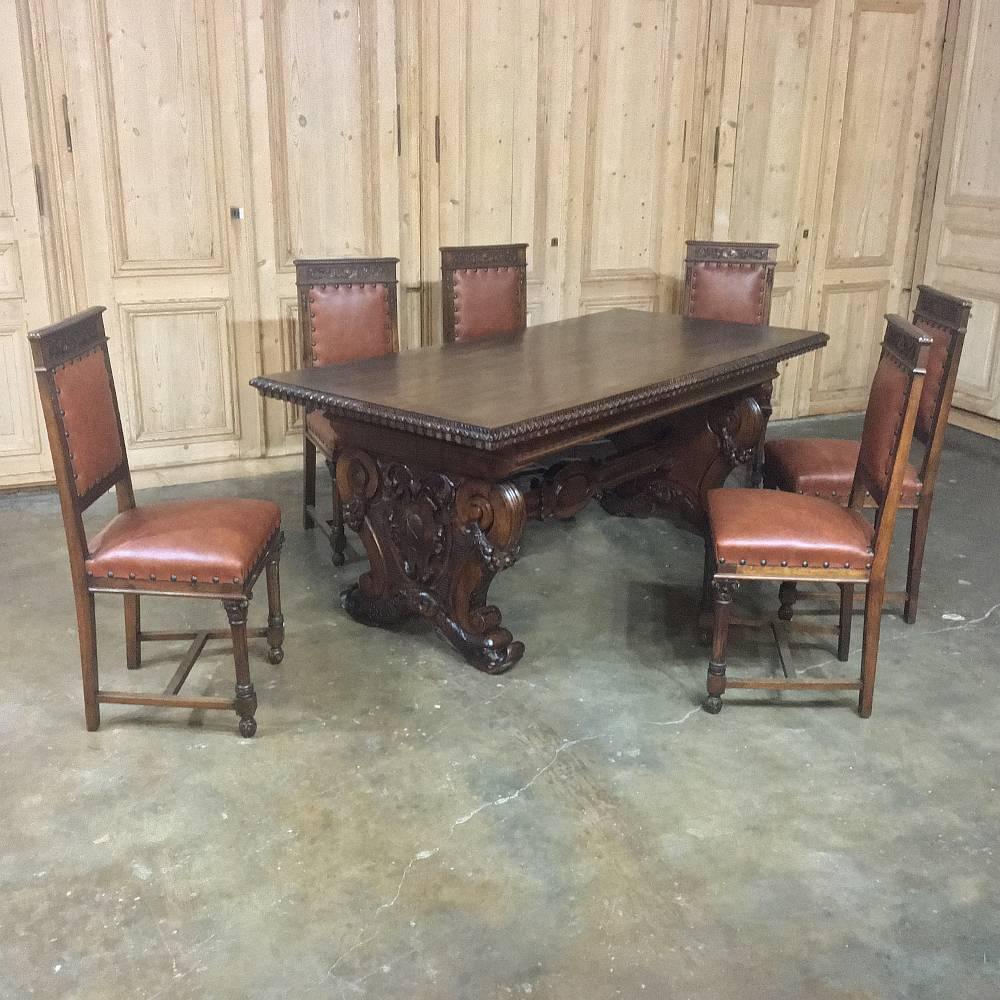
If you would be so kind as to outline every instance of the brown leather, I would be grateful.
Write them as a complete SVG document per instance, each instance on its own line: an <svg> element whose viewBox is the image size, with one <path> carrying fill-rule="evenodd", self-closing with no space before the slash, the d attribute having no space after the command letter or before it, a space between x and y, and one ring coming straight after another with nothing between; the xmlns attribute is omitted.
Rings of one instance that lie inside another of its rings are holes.
<svg viewBox="0 0 1000 1000"><path fill-rule="evenodd" d="M103 348L97 348L55 369L54 380L77 494L81 496L123 464L124 455L115 407L113 391Z"/></svg>
<svg viewBox="0 0 1000 1000"><path fill-rule="evenodd" d="M317 445L329 458L337 448L337 436L333 426L324 414L315 411L306 414L306 430Z"/></svg>
<svg viewBox="0 0 1000 1000"><path fill-rule="evenodd" d="M523 330L527 323L521 286L525 272L520 268L477 268L455 271L453 275L455 324L455 341L472 339L493 334Z"/></svg>
<svg viewBox="0 0 1000 1000"><path fill-rule="evenodd" d="M270 501L239 499L210 499L206 500L164 502L131 509L118 514L89 542L90 555L85 564L88 576L146 583L154 590L156 581L219 583L243 584L280 528L280 508Z"/></svg>
<svg viewBox="0 0 1000 1000"><path fill-rule="evenodd" d="M845 506L848 502L858 460L859 443L848 440L807 438L770 441L765 446L764 487L826 498ZM905 506L915 506L920 498L922 486L917 469L908 462L901 494L901 503Z"/></svg>
<svg viewBox="0 0 1000 1000"><path fill-rule="evenodd" d="M917 413L915 428L915 436L925 444L929 443L934 427L935 417L941 405L949 351L954 332L915 314L913 322L915 326L934 341L929 350L926 374ZM943 417L947 421L947 413Z"/></svg>
<svg viewBox="0 0 1000 1000"><path fill-rule="evenodd" d="M865 475L865 483L880 504L887 495L895 447L901 431L911 380L910 374L902 369L889 352L883 352L870 390L859 451L859 467Z"/></svg>
<svg viewBox="0 0 1000 1000"><path fill-rule="evenodd" d="M392 337L389 296L386 286L381 284L331 284L311 287L308 292L312 363L321 366L386 355L392 350Z"/></svg>
<svg viewBox="0 0 1000 1000"><path fill-rule="evenodd" d="M767 270L763 265L711 262L698 262L690 267L686 303L686 315L691 318L710 319L757 325L767 322L764 313L767 289Z"/></svg>
<svg viewBox="0 0 1000 1000"><path fill-rule="evenodd" d="M873 527L860 513L840 507L828 500L796 494L754 489L715 489L708 492L708 516L719 572L724 574L726 569L744 565L862 569L869 567L873 556L872 548Z"/></svg>

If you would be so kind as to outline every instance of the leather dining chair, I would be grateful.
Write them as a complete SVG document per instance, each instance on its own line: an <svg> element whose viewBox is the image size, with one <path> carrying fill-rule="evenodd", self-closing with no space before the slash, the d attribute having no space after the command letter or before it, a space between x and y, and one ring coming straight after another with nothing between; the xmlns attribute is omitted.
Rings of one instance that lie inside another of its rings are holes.
<svg viewBox="0 0 1000 1000"><path fill-rule="evenodd" d="M445 342L465 341L493 334L524 330L527 324L526 283L526 243L505 245L453 247L441 247L443 329Z"/></svg>
<svg viewBox="0 0 1000 1000"><path fill-rule="evenodd" d="M245 738L255 734L257 699L249 669L247 637L268 637L268 660L275 665L283 659L284 622L280 606L279 562L282 540L280 509L270 501L243 499L172 501L136 506L102 316L105 307L94 307L29 335L64 522L76 606L87 730L99 729L101 703L234 710L239 717L239 731ZM97 594L123 594L127 668L140 668L142 642L191 640L191 644L163 694L108 690L99 687L95 598ZM229 620L229 629L188 632L142 632L140 625L140 600L144 596L220 599ZM183 695L180 690L208 639L232 637L236 677L235 698ZM91 538L84 524L83 513L112 488L116 491L118 514ZM269 615L267 628L247 629L248 609L253 587L262 571L266 574Z"/></svg>
<svg viewBox="0 0 1000 1000"><path fill-rule="evenodd" d="M913 324L932 340L926 377L917 414L914 436L924 446L920 465L908 464L903 477L900 507L912 511L906 591L887 595L890 599L903 601L905 622L912 624L916 621L921 573L935 487L953 393L972 303L921 284L913 317ZM859 447L857 441L808 438L775 440L765 446L764 485L771 488L830 499L843 505L848 503ZM874 507L874 500L868 497L865 505Z"/></svg>
<svg viewBox="0 0 1000 1000"><path fill-rule="evenodd" d="M871 715L887 562L928 359L931 338L901 317L889 315L882 351L870 394L847 508L821 497L757 489L716 489L708 493L708 520L715 567L712 577L713 607L712 647L704 709L713 714L721 710L724 691L733 688L784 690L859 690L859 713L864 719ZM798 581L822 581L839 584L841 591L838 660L848 660L854 587L866 586L860 679L805 679L800 677L726 678L728 630L733 593L744 580L779 581L782 612L793 604ZM877 506L873 525L862 514L867 494Z"/></svg>
<svg viewBox="0 0 1000 1000"><path fill-rule="evenodd" d="M397 257L295 260L300 324L303 335L303 363L307 366L332 365L395 353L399 350L397 307ZM324 414L314 410L305 415L303 446L303 527L307 530L317 526L330 540L333 564L344 564L346 544L343 509L337 486L336 471L337 440L334 428ZM316 474L317 450L323 455L331 478L332 490L332 520L328 521L316 512Z"/></svg>
<svg viewBox="0 0 1000 1000"><path fill-rule="evenodd" d="M682 314L689 318L718 320L750 325L765 325L770 322L771 300L779 244L688 240L686 244L685 273ZM759 486L762 480L763 452L760 447L755 450L750 467L750 485ZM771 412L769 399L760 401L765 431Z"/></svg>

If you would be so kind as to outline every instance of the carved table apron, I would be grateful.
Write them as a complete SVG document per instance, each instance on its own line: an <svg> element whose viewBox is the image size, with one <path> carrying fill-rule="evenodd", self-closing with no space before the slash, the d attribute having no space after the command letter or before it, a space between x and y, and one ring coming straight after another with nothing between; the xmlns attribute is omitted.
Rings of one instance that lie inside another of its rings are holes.
<svg viewBox="0 0 1000 1000"><path fill-rule="evenodd" d="M337 433L336 477L348 525L362 537L370 567L342 596L343 607L359 622L389 626L412 614L422 615L479 670L501 674L520 659L525 649L502 624L500 610L486 601L492 577L516 561L526 520L573 516L594 497L612 514L674 516L701 530L707 491L721 485L735 466L748 460L764 431L778 361L822 346L827 338L821 333L703 321L624 310L613 310L504 335L339 366L306 369L251 381L263 394L324 411ZM568 449L596 443L592 456L565 458Z"/></svg>

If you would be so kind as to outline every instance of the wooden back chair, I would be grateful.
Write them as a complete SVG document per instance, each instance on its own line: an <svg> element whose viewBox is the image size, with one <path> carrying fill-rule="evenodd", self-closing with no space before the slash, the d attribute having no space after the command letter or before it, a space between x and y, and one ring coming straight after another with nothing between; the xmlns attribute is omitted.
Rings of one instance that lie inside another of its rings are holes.
<svg viewBox="0 0 1000 1000"><path fill-rule="evenodd" d="M767 325L770 320L772 290L777 259L778 244L689 240L686 245L683 315L690 318L720 320L750 325ZM750 466L750 486L759 486L762 481L764 435L772 411L770 403L771 383L767 384L758 400L763 420L761 443L754 451Z"/></svg>
<svg viewBox="0 0 1000 1000"><path fill-rule="evenodd" d="M919 465L908 463L903 480L899 506L912 512L906 591L887 595L892 600L902 600L905 620L911 624L916 621L922 565L935 487L951 404L971 309L970 302L921 284L912 323L931 339L927 368L913 435L925 448ZM802 438L769 442L764 451L764 485L771 488L827 498L847 505L859 451L859 442L835 439ZM868 497L866 506L875 506L875 499Z"/></svg>
<svg viewBox="0 0 1000 1000"><path fill-rule="evenodd" d="M306 366L339 364L394 353L399 350L397 306L397 258L344 258L346 259L295 260L300 322L303 338L303 362ZM305 415L303 445L303 526L307 530L318 526L330 541L334 565L343 565L345 558L346 541L342 503L337 490L336 469L337 438L333 427L323 412L313 411ZM331 478L333 517L329 521L316 511L316 450L323 454Z"/></svg>
<svg viewBox="0 0 1000 1000"><path fill-rule="evenodd" d="M168 502L136 506L102 317L104 307L94 307L29 335L61 505L76 605L87 729L99 728L101 703L235 710L243 737L254 735L257 700L249 670L247 637L268 637L270 663L281 662L284 631L280 605L279 562L282 539L279 507L268 501L228 499ZM148 694L99 688L94 594L124 594L127 667L140 668L142 642L191 639L191 645L163 694ZM148 632L140 629L140 595L221 599L231 628L193 632ZM232 636L236 673L235 697L189 697L179 692L207 640ZM82 514L112 487L116 490L118 515L89 539ZM266 571L269 612L268 628L247 630L248 605L260 571Z"/></svg>
<svg viewBox="0 0 1000 1000"><path fill-rule="evenodd" d="M506 245L454 247L441 247L443 326L445 342L464 341L499 333L513 332L525 329L527 321L526 286L526 243Z"/></svg>
<svg viewBox="0 0 1000 1000"><path fill-rule="evenodd" d="M826 499L792 493L750 489L724 489L709 491L708 514L715 566L712 581L714 603L712 651L708 674L708 696L703 707L712 714L722 710L721 696L728 688L859 690L859 714L866 719L871 714L887 563L904 475L918 411L931 340L900 316L889 316L881 355L871 390L847 508ZM726 647L733 592L744 579L781 580L781 609L792 606L797 581L824 581L841 585L839 660L848 659L854 586L866 585L863 644L860 679L726 678ZM871 496L877 508L874 526L863 515L866 494Z"/></svg>

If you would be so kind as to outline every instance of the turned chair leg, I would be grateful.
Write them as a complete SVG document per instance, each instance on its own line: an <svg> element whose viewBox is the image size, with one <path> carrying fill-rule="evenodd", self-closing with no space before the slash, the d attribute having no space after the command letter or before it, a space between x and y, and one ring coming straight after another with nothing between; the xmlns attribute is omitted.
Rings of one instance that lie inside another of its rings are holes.
<svg viewBox="0 0 1000 1000"><path fill-rule="evenodd" d="M851 631L854 601L854 584L840 584L841 595L840 602L837 658L842 662L846 662L849 658L851 638Z"/></svg>
<svg viewBox="0 0 1000 1000"><path fill-rule="evenodd" d="M98 671L96 615L94 596L91 592L77 596L76 605L77 613L86 726L89 731L96 731L100 724L100 709L98 699Z"/></svg>
<svg viewBox="0 0 1000 1000"><path fill-rule="evenodd" d="M254 716L257 706L257 698L250 675L246 629L248 613L248 599L223 600L232 633L236 680L235 689L236 711L240 718L239 729L241 736L249 738L255 734L257 726Z"/></svg>
<svg viewBox="0 0 1000 1000"><path fill-rule="evenodd" d="M866 589L861 674L861 688L859 696L859 714L863 719L871 716L880 633L881 618L884 599L885 583L884 579L877 581L869 581Z"/></svg>
<svg viewBox="0 0 1000 1000"><path fill-rule="evenodd" d="M905 604L904 609L904 620L909 624L915 623L916 619L923 558L929 523L930 509L928 503L923 503L913 511L912 516Z"/></svg>
<svg viewBox="0 0 1000 1000"><path fill-rule="evenodd" d="M783 581L779 588L779 599L780 605L778 613L778 618L783 621L791 621L793 616L793 606L797 599L797 582L793 581Z"/></svg>
<svg viewBox="0 0 1000 1000"><path fill-rule="evenodd" d="M279 565L280 555L279 548L268 562L265 569L268 601L268 641L269 647L267 657L270 664L279 664L283 661L284 620L281 610Z"/></svg>
<svg viewBox="0 0 1000 1000"><path fill-rule="evenodd" d="M141 666L140 617L140 598L138 594L125 594L124 599L125 631L126 647L126 663L129 670L136 670Z"/></svg>
<svg viewBox="0 0 1000 1000"><path fill-rule="evenodd" d="M333 513L332 528L330 540L333 564L337 566L343 565L345 561L346 540L343 507L337 483L336 462L333 458L327 460L327 466L331 475Z"/></svg>
<svg viewBox="0 0 1000 1000"><path fill-rule="evenodd" d="M718 714L722 707L721 697L726 688L726 655L729 623L733 592L737 585L731 581L715 579L712 583L714 603L712 647L707 679L708 696L703 703L704 710L711 714Z"/></svg>
<svg viewBox="0 0 1000 1000"><path fill-rule="evenodd" d="M314 521L309 508L315 509L316 499L316 446L308 437L303 436L303 527L305 531L314 528Z"/></svg>

